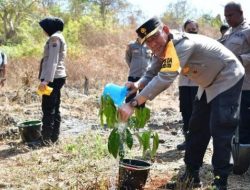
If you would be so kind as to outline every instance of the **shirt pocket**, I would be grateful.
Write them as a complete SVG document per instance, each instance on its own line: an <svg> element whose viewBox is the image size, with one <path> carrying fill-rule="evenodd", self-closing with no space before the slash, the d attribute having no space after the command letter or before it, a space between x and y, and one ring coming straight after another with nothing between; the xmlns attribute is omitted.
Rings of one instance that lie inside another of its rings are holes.
<svg viewBox="0 0 250 190"><path fill-rule="evenodd" d="M141 54L141 52L139 48L136 48L132 50L132 56L137 57L139 57Z"/></svg>
<svg viewBox="0 0 250 190"><path fill-rule="evenodd" d="M211 63L209 67L208 66L207 64L186 64L182 69L181 73L185 76L192 80L201 86L205 88L210 85L221 70L223 68L223 64L218 62L216 63Z"/></svg>
<svg viewBox="0 0 250 190"><path fill-rule="evenodd" d="M234 36L231 40L231 42L233 45L240 46L244 43L244 38L242 34L242 37L240 37Z"/></svg>

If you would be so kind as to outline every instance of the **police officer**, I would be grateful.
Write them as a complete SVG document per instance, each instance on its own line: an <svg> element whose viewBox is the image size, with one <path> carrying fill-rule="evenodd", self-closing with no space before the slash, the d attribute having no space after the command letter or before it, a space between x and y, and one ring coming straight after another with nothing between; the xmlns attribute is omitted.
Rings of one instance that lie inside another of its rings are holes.
<svg viewBox="0 0 250 190"><path fill-rule="evenodd" d="M250 25L244 20L243 13L242 9L240 4L233 2L229 2L231 3L226 4L224 9L224 13L226 20L230 27L228 31L225 34L221 42L224 46L231 50L238 58L241 62L244 67L245 67L246 75L244 79L242 91L241 104L240 114L239 137L239 142L242 144L250 144L250 108L249 110L250 104Z"/></svg>
<svg viewBox="0 0 250 190"><path fill-rule="evenodd" d="M199 30L199 27L197 22L193 20L187 19L189 20L186 20L183 26L185 32L195 34L197 34Z"/></svg>
<svg viewBox="0 0 250 190"><path fill-rule="evenodd" d="M66 43L62 33L64 27L64 23L62 19L55 17L47 17L39 22L40 26L44 30L45 34L49 37L44 47L44 52L43 57L40 68L39 77L41 82L38 89L43 90L48 86L54 88L50 96L43 95L42 100L42 108L43 114L42 123L43 121L42 130L42 145L49 145L57 141L59 137L61 117L60 114L60 107L61 89L65 83L66 77L66 71L64 63L66 54Z"/></svg>
<svg viewBox="0 0 250 190"><path fill-rule="evenodd" d="M194 102L194 107L190 121L184 160L186 165L185 173L181 177L181 181L192 181L193 188L201 186L199 175L199 170L202 165L205 152L211 137L213 137L213 142L214 150L212 159L213 171L215 177L212 185L217 189L222 190L227 190L227 178L232 169L230 162L231 148L231 139L238 123L239 107L242 84L245 71L243 67L235 55L216 40L198 34L194 35L185 33L177 33L171 34L167 26L162 23L158 18L151 18L136 30L138 35L159 59L158 62L153 62L150 68L145 75L136 83L127 82L127 86L134 90L144 88L130 103L123 104L119 109L119 116L122 121L126 121L133 113L134 107L154 98L163 91L169 87L176 78L180 72L198 84L199 88L197 93L197 97ZM168 187L175 188L176 183L170 183Z"/></svg>
<svg viewBox="0 0 250 190"><path fill-rule="evenodd" d="M197 93L198 87L198 85L194 82L185 76L180 74L179 79L179 95L180 111L182 116L183 122L183 126L182 131L184 135L184 139L185 139L183 143L177 145L177 149L180 150L185 150L186 144L186 138L188 131L188 127L193 108L193 102ZM188 33L197 34L199 29L198 24L196 21L188 19L183 25L184 31Z"/></svg>
<svg viewBox="0 0 250 190"><path fill-rule="evenodd" d="M126 63L128 64L129 68L129 72L128 81L135 82L137 82L143 75L146 71L151 61L152 55L151 49L147 48L146 44L141 44L139 39L138 37L135 41L131 41L127 46L125 56ZM126 97L126 103L131 101L136 95L136 93L131 94L127 99ZM144 105L143 103L142 108Z"/></svg>
<svg viewBox="0 0 250 190"><path fill-rule="evenodd" d="M0 53L0 86L3 87L5 83L6 79L6 75L7 65L6 67L7 63L7 57L5 53L1 52Z"/></svg>

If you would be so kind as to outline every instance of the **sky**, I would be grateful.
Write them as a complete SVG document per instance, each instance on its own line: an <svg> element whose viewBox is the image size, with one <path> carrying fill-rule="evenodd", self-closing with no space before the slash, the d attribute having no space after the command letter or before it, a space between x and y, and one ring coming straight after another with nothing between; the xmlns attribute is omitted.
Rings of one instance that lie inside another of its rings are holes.
<svg viewBox="0 0 250 190"><path fill-rule="evenodd" d="M144 15L148 18L150 18L154 16L161 16L162 13L165 12L168 4L177 2L177 0L128 0L131 4L138 8L142 10ZM197 10L201 13L207 13L213 16L215 16L221 13L221 17L224 21L224 5L233 0L187 0L188 4L191 5ZM245 19L246 18L249 22L250 20L250 13L249 9L250 5L250 1L248 0L239 0L235 1L241 3ZM190 18L193 19L195 18Z"/></svg>

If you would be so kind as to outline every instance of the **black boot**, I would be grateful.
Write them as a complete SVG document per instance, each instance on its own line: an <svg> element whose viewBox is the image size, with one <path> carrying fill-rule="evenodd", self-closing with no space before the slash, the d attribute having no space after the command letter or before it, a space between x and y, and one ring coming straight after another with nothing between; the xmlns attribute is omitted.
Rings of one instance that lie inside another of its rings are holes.
<svg viewBox="0 0 250 190"><path fill-rule="evenodd" d="M41 131L42 135L42 140L43 146L48 146L52 145L51 137L52 137L53 128L45 126L42 126L42 133Z"/></svg>
<svg viewBox="0 0 250 190"><path fill-rule="evenodd" d="M60 132L60 121L55 120L53 127L53 131L51 136L51 140L54 144L55 143L58 141Z"/></svg>
<svg viewBox="0 0 250 190"><path fill-rule="evenodd" d="M186 132L182 133L184 134L184 142L180 144L177 145L177 150L182 151L186 149L186 141L187 133Z"/></svg>
<svg viewBox="0 0 250 190"><path fill-rule="evenodd" d="M185 139L183 143L177 145L177 150L182 151L186 149L186 142Z"/></svg>
<svg viewBox="0 0 250 190"><path fill-rule="evenodd" d="M227 177L225 177L215 176L214 181L212 184L213 189L216 190L227 190Z"/></svg>
<svg viewBox="0 0 250 190"><path fill-rule="evenodd" d="M178 179L176 181L172 181L168 183L167 183L166 187L169 189L184 189L193 188L197 188L202 186L202 184L199 177L199 170L196 170L190 167L186 167L185 173Z"/></svg>

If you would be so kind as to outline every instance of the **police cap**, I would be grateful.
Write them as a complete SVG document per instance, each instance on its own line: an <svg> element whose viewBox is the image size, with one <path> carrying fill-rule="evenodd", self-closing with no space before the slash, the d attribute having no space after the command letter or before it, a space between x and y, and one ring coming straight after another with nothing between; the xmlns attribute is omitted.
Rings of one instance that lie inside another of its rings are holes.
<svg viewBox="0 0 250 190"><path fill-rule="evenodd" d="M141 39L142 44L147 38L148 38L156 33L161 25L161 21L156 17L154 17L150 19L143 24L138 28L137 29L136 31L138 35Z"/></svg>

